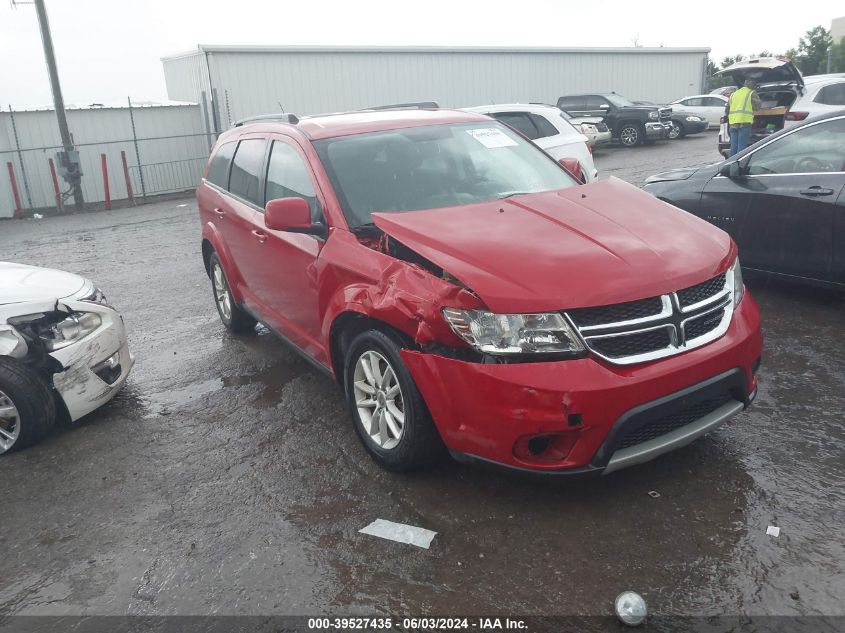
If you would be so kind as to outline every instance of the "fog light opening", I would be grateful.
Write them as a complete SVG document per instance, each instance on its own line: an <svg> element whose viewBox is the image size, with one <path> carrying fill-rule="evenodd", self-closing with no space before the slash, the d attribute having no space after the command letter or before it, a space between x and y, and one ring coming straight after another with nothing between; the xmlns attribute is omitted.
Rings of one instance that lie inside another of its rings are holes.
<svg viewBox="0 0 845 633"><path fill-rule="evenodd" d="M115 383L120 376L122 371L120 362L119 352L117 352L105 360L91 367L92 372L107 384L111 385Z"/></svg>
<svg viewBox="0 0 845 633"><path fill-rule="evenodd" d="M521 460L534 463L555 463L564 461L568 456L580 434L580 430L567 432L529 436L525 436L519 439L514 446L514 456Z"/></svg>

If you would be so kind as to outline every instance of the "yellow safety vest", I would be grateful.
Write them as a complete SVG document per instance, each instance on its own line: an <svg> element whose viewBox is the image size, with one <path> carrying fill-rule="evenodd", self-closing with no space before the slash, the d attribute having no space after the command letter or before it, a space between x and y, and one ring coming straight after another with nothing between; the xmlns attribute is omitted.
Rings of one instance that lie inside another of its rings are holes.
<svg viewBox="0 0 845 633"><path fill-rule="evenodd" d="M742 87L731 94L729 104L729 113L728 120L730 125L741 124L752 124L754 120L752 97L753 91L746 87Z"/></svg>

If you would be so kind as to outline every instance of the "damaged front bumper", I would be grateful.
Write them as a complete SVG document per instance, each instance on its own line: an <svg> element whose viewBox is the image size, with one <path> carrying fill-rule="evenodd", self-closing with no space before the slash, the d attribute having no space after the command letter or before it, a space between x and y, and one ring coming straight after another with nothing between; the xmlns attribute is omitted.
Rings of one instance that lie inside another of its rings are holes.
<svg viewBox="0 0 845 633"><path fill-rule="evenodd" d="M79 419L109 401L123 386L135 361L129 350L123 318L105 301L105 297L88 280L81 290L66 298L34 301L7 306L0 327L0 353L17 359L34 367L49 381L72 421ZM67 341L58 350L46 345L38 332L63 318L80 317L96 315L94 330L75 334L79 340Z"/></svg>
<svg viewBox="0 0 845 633"><path fill-rule="evenodd" d="M756 391L755 373L763 347L759 313L752 297L746 295L736 311L727 334L710 344L676 356L636 366L615 366L594 358L549 362L501 364L474 363L409 349L401 353L451 454L459 460L491 463L520 471L550 475L600 474L642 462L687 443L730 418L750 403ZM688 415L689 408L702 413L654 437L653 422L674 415ZM713 407L695 409L712 401Z"/></svg>
<svg viewBox="0 0 845 633"><path fill-rule="evenodd" d="M70 309L99 313L101 324L95 331L78 342L50 354L65 369L53 375L53 383L56 391L63 401L71 419L75 421L111 400L123 386L134 364L134 358L129 350L125 328L122 318L116 311L105 306L95 305L75 306L73 301L65 301Z"/></svg>

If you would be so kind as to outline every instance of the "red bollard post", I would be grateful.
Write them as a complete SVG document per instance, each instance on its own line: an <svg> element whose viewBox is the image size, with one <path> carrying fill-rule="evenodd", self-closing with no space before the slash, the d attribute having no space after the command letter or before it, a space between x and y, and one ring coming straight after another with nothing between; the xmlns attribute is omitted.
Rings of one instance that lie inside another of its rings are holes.
<svg viewBox="0 0 845 633"><path fill-rule="evenodd" d="M121 157L126 186L128 200L134 207L135 203L132 188L125 151L121 151Z"/></svg>
<svg viewBox="0 0 845 633"><path fill-rule="evenodd" d="M101 164L103 177L103 181L105 197L105 209L110 211L111 207L110 192L109 186L108 175L107 159L106 154L102 153L101 156Z"/></svg>
<svg viewBox="0 0 845 633"><path fill-rule="evenodd" d="M22 209L21 202L14 171L13 162L7 162L7 167L11 185L15 206L15 212L14 217L18 218L22 217Z"/></svg>
<svg viewBox="0 0 845 633"><path fill-rule="evenodd" d="M57 213L63 213L63 200L59 185L54 162L52 158L49 158L48 161L54 188Z"/></svg>

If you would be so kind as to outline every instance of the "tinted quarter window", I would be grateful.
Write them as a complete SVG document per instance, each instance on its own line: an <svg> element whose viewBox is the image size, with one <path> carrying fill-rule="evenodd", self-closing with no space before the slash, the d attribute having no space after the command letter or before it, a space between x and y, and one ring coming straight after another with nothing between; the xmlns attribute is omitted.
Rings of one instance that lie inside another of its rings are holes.
<svg viewBox="0 0 845 633"><path fill-rule="evenodd" d="M580 110L584 102L583 98L577 97L562 97L558 100L557 105L558 107L565 111L574 110Z"/></svg>
<svg viewBox="0 0 845 633"><path fill-rule="evenodd" d="M829 105L845 105L845 82L826 86L821 89L816 99L817 102Z"/></svg>
<svg viewBox="0 0 845 633"><path fill-rule="evenodd" d="M228 188L229 169L232 156L236 146L236 142L229 142L221 145L217 150L212 160L208 171L207 180L212 183L224 189Z"/></svg>
<svg viewBox="0 0 845 633"><path fill-rule="evenodd" d="M690 98L692 99L687 99L681 102L684 105L692 107L698 107L704 105L702 98Z"/></svg>
<svg viewBox="0 0 845 633"><path fill-rule="evenodd" d="M545 117L535 114L529 112L528 116L534 124L538 131L538 138L543 138L557 135L559 132Z"/></svg>
<svg viewBox="0 0 845 633"><path fill-rule="evenodd" d="M510 112L508 113L494 113L492 116L520 132L529 139L533 140L541 136L529 117L526 113Z"/></svg>
<svg viewBox="0 0 845 633"><path fill-rule="evenodd" d="M809 173L826 172L837 172L845 170L845 117L803 127L770 143L751 155L748 170L751 175Z"/></svg>
<svg viewBox="0 0 845 633"><path fill-rule="evenodd" d="M266 139L247 139L241 141L238 145L232 165L229 186L230 192L246 200L258 205L263 205L260 187L261 173L267 143Z"/></svg>
<svg viewBox="0 0 845 633"><path fill-rule="evenodd" d="M296 197L304 198L309 204L311 211L311 222L322 222L322 213L310 177L310 170L297 151L291 146L283 142L275 141L272 147L268 167L266 183L265 203L277 198Z"/></svg>
<svg viewBox="0 0 845 633"><path fill-rule="evenodd" d="M703 99L704 105L708 107L725 107L725 101L714 97L708 97Z"/></svg>

